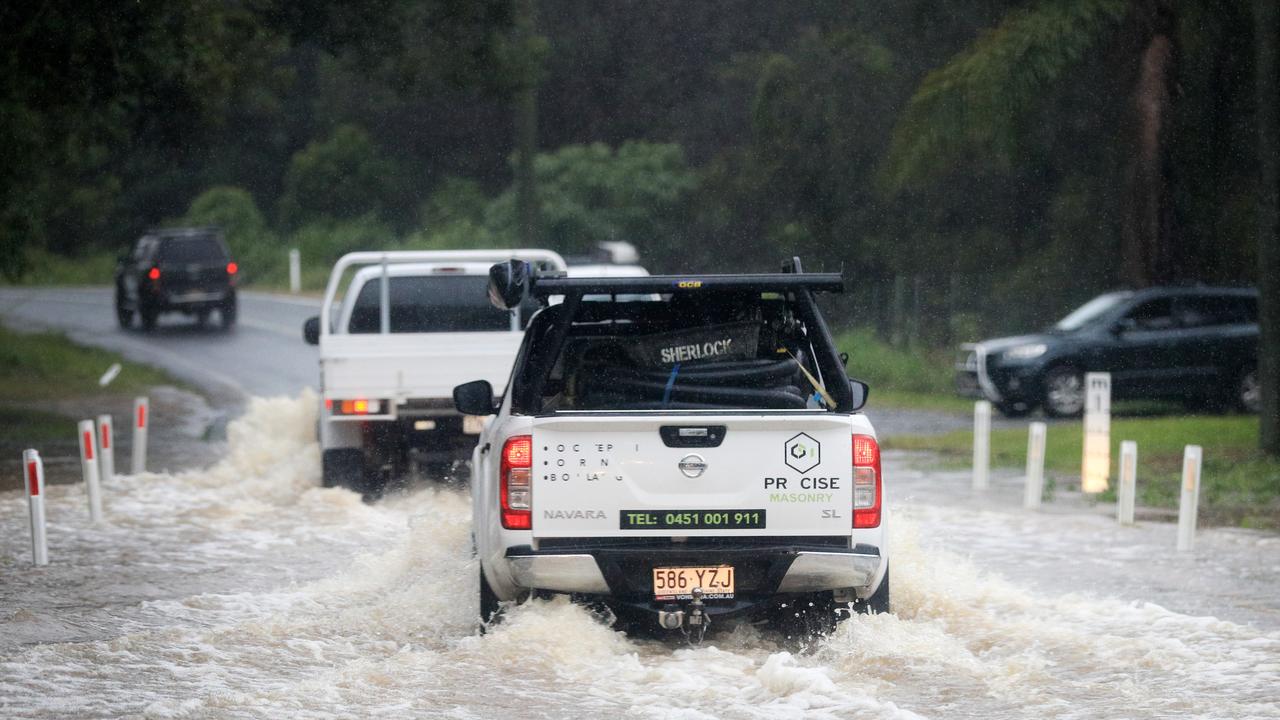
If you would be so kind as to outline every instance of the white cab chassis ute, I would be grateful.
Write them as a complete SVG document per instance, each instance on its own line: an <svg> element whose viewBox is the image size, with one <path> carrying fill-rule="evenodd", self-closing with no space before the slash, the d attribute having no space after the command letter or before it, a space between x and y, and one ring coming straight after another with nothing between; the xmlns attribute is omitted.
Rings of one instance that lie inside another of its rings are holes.
<svg viewBox="0 0 1280 720"><path fill-rule="evenodd" d="M340 486L377 496L390 479L401 477L417 466L436 476L446 474L455 462L469 459L484 417L458 415L450 396L454 384L477 376L497 381L508 376L523 334L523 327L534 307L497 309L485 299L489 267L495 262L516 258L561 271L567 266L558 254L545 250L486 250L482 251L425 251L359 252L343 255L331 272L319 317L309 319L303 327L304 340L319 347L321 402L318 433L322 452L323 485Z"/></svg>
<svg viewBox="0 0 1280 720"><path fill-rule="evenodd" d="M482 622L490 622L502 602L556 593L608 608L625 627L658 626L699 640L709 623L732 619L772 621L788 633L826 631L847 611L889 611L889 576L880 453L873 427L858 410L866 400L866 384L849 379L813 295L843 290L839 274L801 274L797 258L779 274L589 278L542 274L517 261L493 266L489 295L499 307L516 307L530 296L545 305L530 321L505 394L495 410L490 382L481 379L454 388L455 403L462 414L498 413L484 428L473 456L471 481Z"/></svg>

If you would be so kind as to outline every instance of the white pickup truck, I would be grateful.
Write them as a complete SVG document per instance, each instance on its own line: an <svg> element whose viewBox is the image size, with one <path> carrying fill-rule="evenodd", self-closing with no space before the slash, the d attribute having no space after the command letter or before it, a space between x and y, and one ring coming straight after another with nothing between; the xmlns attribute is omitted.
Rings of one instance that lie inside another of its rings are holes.
<svg viewBox="0 0 1280 720"><path fill-rule="evenodd" d="M496 408L490 380L480 379L454 388L455 405L465 415L497 414L485 425L473 455L471 484L481 619L489 623L504 601L517 601L533 594L563 593L606 607L626 626L649 623L699 640L713 619L769 620L792 634L827 630L847 611L889 611L889 565L880 456L875 430L859 411L867 396L867 385L849 378L813 295L843 289L839 274L803 274L796 259L780 274L577 278L539 274L514 262L493 267L489 294L501 308L521 307L531 296L545 306L531 318L506 391Z"/></svg>
<svg viewBox="0 0 1280 720"><path fill-rule="evenodd" d="M493 263L517 258L548 270L565 271L565 261L552 250L517 250L357 252L342 256L331 273L319 316L304 323L304 340L319 346L321 400L319 426L324 486L342 486L376 496L391 479L403 477L414 463L434 473L445 472L453 461L468 459L485 418L457 414L450 398L454 384L478 376L500 384L509 374L531 307L498 310L487 301L488 272Z"/></svg>

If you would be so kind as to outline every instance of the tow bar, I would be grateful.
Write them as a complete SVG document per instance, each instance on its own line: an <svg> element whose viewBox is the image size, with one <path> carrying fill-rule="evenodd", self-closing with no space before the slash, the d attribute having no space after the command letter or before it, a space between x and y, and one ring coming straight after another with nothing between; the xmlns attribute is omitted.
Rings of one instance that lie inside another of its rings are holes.
<svg viewBox="0 0 1280 720"><path fill-rule="evenodd" d="M667 604L658 613L658 621L660 626L668 630L680 630L690 645L697 645L701 643L705 635L706 630L710 623L710 618L705 612L705 606L702 600L703 590L699 587L694 587L691 592L692 600L688 603L687 610L676 604Z"/></svg>

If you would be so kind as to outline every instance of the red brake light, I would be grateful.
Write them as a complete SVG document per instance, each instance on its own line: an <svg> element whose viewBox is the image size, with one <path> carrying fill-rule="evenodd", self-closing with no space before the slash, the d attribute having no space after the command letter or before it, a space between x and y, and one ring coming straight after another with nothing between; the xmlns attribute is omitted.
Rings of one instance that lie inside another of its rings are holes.
<svg viewBox="0 0 1280 720"><path fill-rule="evenodd" d="M531 519L532 437L527 435L509 437L504 444L500 465L500 495L502 527L509 529L531 529Z"/></svg>
<svg viewBox="0 0 1280 720"><path fill-rule="evenodd" d="M159 280L161 275L160 269L157 267L152 267L148 273L148 278L154 281Z"/></svg>
<svg viewBox="0 0 1280 720"><path fill-rule="evenodd" d="M853 528L874 528L879 526L881 521L882 479L880 451L877 442L873 437L865 435L852 435L854 489Z"/></svg>
<svg viewBox="0 0 1280 720"><path fill-rule="evenodd" d="M338 415L377 415L383 413L383 400L371 400L360 398L345 400L326 400L326 408Z"/></svg>
<svg viewBox="0 0 1280 720"><path fill-rule="evenodd" d="M226 267L226 271L228 275L235 275L238 270L238 265L234 262L229 262Z"/></svg>

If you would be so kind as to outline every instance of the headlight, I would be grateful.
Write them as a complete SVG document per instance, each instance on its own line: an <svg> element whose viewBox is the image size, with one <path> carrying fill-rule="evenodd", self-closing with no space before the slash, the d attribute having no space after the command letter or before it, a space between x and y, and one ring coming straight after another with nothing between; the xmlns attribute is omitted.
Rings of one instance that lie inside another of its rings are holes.
<svg viewBox="0 0 1280 720"><path fill-rule="evenodd" d="M1044 354L1047 350L1047 345L1042 343L1017 346L1002 353L1003 357L1007 359L1020 360L1027 360L1036 358Z"/></svg>

